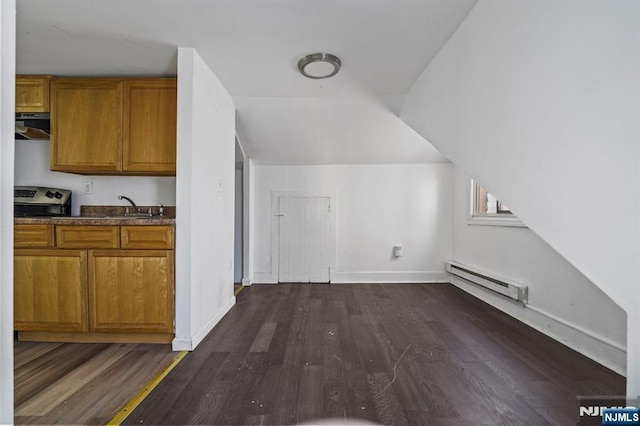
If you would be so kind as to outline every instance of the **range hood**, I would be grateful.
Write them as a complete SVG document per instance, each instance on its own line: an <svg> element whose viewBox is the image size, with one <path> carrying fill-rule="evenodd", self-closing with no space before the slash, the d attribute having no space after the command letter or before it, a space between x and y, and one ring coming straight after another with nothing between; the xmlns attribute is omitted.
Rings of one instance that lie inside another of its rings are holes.
<svg viewBox="0 0 640 426"><path fill-rule="evenodd" d="M50 117L49 113L16 113L15 130L15 140L50 140Z"/></svg>

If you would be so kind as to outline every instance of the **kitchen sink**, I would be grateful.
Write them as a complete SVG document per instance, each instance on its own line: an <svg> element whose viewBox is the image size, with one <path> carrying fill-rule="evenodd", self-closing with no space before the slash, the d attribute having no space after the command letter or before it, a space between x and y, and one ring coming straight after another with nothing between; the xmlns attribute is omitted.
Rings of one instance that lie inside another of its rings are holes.
<svg viewBox="0 0 640 426"><path fill-rule="evenodd" d="M136 215L132 215L116 216L117 215L111 216L104 216L104 218L108 218L127 219L145 219L143 218L149 219L161 217L163 216L150 216L146 214L134 214Z"/></svg>
<svg viewBox="0 0 640 426"><path fill-rule="evenodd" d="M54 218L57 220L88 220L111 219L115 219L119 220L128 219L151 219L164 218L164 216L135 215L129 215L125 216L121 215L107 215L103 216L63 216Z"/></svg>

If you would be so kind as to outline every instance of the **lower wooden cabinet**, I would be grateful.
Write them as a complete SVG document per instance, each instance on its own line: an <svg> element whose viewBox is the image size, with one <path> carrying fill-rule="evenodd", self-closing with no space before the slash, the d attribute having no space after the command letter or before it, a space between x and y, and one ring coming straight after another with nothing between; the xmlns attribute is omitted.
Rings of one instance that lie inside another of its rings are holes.
<svg viewBox="0 0 640 426"><path fill-rule="evenodd" d="M89 270L90 330L97 332L158 332L169 333L173 331L174 289L174 252L170 250L89 250Z"/></svg>
<svg viewBox="0 0 640 426"><path fill-rule="evenodd" d="M15 330L38 331L73 332L88 331L87 308L87 252L83 250L28 249L17 249L14 253L14 326Z"/></svg>
<svg viewBox="0 0 640 426"><path fill-rule="evenodd" d="M168 343L174 336L174 228L170 226L95 226L55 225L55 233L52 225L20 225L15 232L16 247L41 247L50 244L51 248L15 248L14 253L14 323L20 340L84 342L127 342ZM120 243L121 232L124 243Z"/></svg>

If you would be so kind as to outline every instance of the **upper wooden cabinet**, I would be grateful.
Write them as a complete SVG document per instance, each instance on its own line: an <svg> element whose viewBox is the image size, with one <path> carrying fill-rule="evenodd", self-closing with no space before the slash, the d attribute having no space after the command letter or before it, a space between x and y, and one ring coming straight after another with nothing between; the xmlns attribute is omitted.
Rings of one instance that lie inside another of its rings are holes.
<svg viewBox="0 0 640 426"><path fill-rule="evenodd" d="M125 80L124 85L124 92L123 155L123 171L130 172L149 172L167 174L175 174L176 166L176 128L177 106L177 88L175 79L145 79L143 80Z"/></svg>
<svg viewBox="0 0 640 426"><path fill-rule="evenodd" d="M50 90L51 76L16 76L16 93L15 112L50 112Z"/></svg>
<svg viewBox="0 0 640 426"><path fill-rule="evenodd" d="M124 79L62 78L53 80L51 99L51 170L85 174L131 175L175 175L176 165L176 143L177 91L175 78L153 79Z"/></svg>
<svg viewBox="0 0 640 426"><path fill-rule="evenodd" d="M54 79L52 86L51 107L51 170L84 173L94 173L117 172L122 170L121 152L122 138L123 84L122 80L104 79Z"/></svg>

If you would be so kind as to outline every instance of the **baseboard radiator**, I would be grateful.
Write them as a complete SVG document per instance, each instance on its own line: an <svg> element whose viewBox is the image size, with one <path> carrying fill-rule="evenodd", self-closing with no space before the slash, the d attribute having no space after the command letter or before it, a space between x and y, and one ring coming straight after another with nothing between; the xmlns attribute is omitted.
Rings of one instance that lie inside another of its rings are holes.
<svg viewBox="0 0 640 426"><path fill-rule="evenodd" d="M472 283L504 296L517 302L524 304L528 303L528 286L513 282L487 273L471 267L454 262L448 261L446 264L446 270L452 275L458 278L462 278L464 281Z"/></svg>

